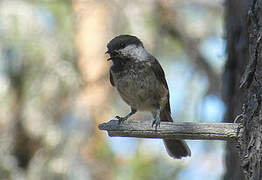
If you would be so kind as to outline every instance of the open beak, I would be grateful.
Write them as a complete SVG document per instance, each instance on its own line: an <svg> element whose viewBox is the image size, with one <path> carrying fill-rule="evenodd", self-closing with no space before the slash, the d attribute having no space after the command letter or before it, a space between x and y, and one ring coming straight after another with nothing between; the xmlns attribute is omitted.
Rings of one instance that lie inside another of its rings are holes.
<svg viewBox="0 0 262 180"><path fill-rule="evenodd" d="M113 59L112 57L111 57L106 60L109 61Z"/></svg>
<svg viewBox="0 0 262 180"><path fill-rule="evenodd" d="M106 54L110 54L110 51L109 50L104 53ZM111 57L106 60L109 61L113 59Z"/></svg>
<svg viewBox="0 0 262 180"><path fill-rule="evenodd" d="M118 57L118 52L116 51L111 51L109 50L105 52L105 54L109 54L110 56L111 57L106 60L109 61L117 57Z"/></svg>

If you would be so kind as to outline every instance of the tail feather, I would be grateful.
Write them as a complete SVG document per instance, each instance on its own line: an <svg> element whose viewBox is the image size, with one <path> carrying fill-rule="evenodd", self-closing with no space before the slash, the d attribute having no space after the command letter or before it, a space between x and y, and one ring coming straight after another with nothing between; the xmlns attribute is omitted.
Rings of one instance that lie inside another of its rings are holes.
<svg viewBox="0 0 262 180"><path fill-rule="evenodd" d="M173 158L178 159L183 158L181 157L191 156L191 152L188 146L185 141L181 140L168 139L164 139L164 143L168 154ZM173 122L173 120L171 116L169 111L165 108L162 112L161 110L160 117L161 121L166 121Z"/></svg>
<svg viewBox="0 0 262 180"><path fill-rule="evenodd" d="M164 144L166 148L167 152L169 155L170 156L175 159L181 159L183 157L191 156L191 152L185 141L182 140L164 139Z"/></svg>

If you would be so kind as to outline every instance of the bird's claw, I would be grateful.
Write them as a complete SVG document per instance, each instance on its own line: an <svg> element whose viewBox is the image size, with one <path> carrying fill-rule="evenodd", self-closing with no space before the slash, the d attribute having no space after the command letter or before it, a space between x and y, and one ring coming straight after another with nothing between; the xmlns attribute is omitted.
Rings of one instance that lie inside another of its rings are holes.
<svg viewBox="0 0 262 180"><path fill-rule="evenodd" d="M118 124L120 124L127 120L127 118L125 117L116 116L115 118L119 119L118 120Z"/></svg>
<svg viewBox="0 0 262 180"><path fill-rule="evenodd" d="M160 127L160 118L155 118L153 122L152 121L152 126L153 128L155 124L155 130L157 130L157 127Z"/></svg>

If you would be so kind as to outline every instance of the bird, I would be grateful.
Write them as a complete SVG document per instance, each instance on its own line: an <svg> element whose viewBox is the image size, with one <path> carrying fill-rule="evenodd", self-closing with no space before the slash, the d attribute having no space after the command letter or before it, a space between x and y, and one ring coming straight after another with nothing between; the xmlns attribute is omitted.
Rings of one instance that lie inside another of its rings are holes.
<svg viewBox="0 0 262 180"><path fill-rule="evenodd" d="M135 36L129 35L119 35L112 39L107 45L107 49L106 54L110 54L107 60L112 62L109 72L111 85L115 87L123 100L130 106L131 110L125 117L116 116L118 123L122 123L132 116L138 111L144 111L151 112L153 118L152 125L157 132L157 127L159 127L161 122L167 121L168 122L173 122L171 115L168 84L167 83L164 72L158 60L145 49L143 44L140 39ZM183 157L191 156L191 152L188 146L184 140L168 139L163 139L167 152L173 159L180 159Z"/></svg>

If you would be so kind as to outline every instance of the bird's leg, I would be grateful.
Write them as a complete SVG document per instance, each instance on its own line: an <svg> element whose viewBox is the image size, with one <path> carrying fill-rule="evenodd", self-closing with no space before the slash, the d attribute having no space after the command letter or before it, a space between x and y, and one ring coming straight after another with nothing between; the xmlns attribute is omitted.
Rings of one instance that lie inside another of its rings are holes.
<svg viewBox="0 0 262 180"><path fill-rule="evenodd" d="M118 120L118 124L119 124L125 121L131 116L137 112L137 110L132 108L131 107L131 112L125 116L123 117L116 116L115 118L119 119Z"/></svg>
<svg viewBox="0 0 262 180"><path fill-rule="evenodd" d="M154 119L152 123L152 127L154 127L155 124L155 130L157 130L158 125L160 128L160 110L159 108L156 112L152 112Z"/></svg>

